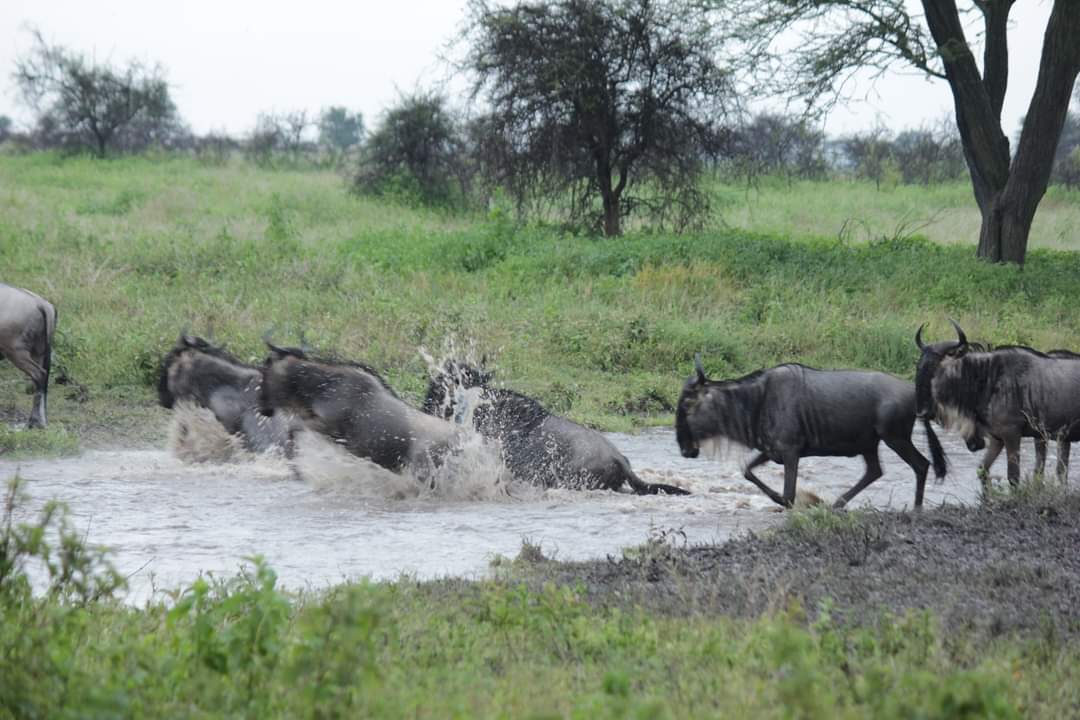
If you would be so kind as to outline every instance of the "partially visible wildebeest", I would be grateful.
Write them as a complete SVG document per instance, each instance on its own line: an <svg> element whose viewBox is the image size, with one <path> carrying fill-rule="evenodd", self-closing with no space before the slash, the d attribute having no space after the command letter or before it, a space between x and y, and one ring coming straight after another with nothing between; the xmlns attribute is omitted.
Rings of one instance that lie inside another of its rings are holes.
<svg viewBox="0 0 1080 720"><path fill-rule="evenodd" d="M915 507L922 506L926 476L930 464L912 443L911 436L915 418L915 387L910 383L881 372L842 370L824 371L797 364L786 364L755 372L734 380L708 381L699 357L695 359L696 373L686 381L677 407L675 429L682 456L697 458L701 444L711 441L727 441L758 452L744 468L744 476L775 502L789 508L795 501L799 459L808 456L862 456L867 466L862 478L836 501L837 508L843 506L883 474L877 451L882 440L914 470L916 478ZM770 460L784 465L784 490L781 496L755 476L752 469ZM941 479L946 473L946 458L932 428L925 422L926 433L936 475Z"/></svg>
<svg viewBox="0 0 1080 720"><path fill-rule="evenodd" d="M645 482L634 473L627 459L601 433L550 413L537 400L511 390L487 386L492 374L471 364L451 360L445 363L440 373L432 379L423 406L424 411L445 419L467 420L470 415L473 426L481 435L499 441L504 463L517 480L544 487L619 490L625 485L638 494L688 494L687 490L671 485ZM468 402L472 404L471 412L466 412Z"/></svg>
<svg viewBox="0 0 1080 720"><path fill-rule="evenodd" d="M959 431L971 452L988 447L978 471L983 482L988 482L988 471L1004 447L1007 455L1007 476L1010 484L1018 485L1020 474L1019 450L1022 437L1034 437L1036 442L1036 472L1042 473L1045 465L1046 438L1058 440L1058 475L1063 479L1067 471L1070 441L1080 439L1080 358L1068 351L1054 351L1053 355L1022 346L1003 346L992 349L969 341L960 326L952 321L958 337L955 341L923 343L920 327L914 339L921 352L916 374L917 416L925 420L936 419L944 426Z"/></svg>
<svg viewBox="0 0 1080 720"><path fill-rule="evenodd" d="M46 407L51 361L53 336L56 328L57 314L53 305L43 298L32 292L0 283L0 357L5 357L30 377L36 389L28 424L30 428L47 426Z"/></svg>
<svg viewBox="0 0 1080 720"><path fill-rule="evenodd" d="M310 429L329 437L355 455L395 472L409 470L422 480L458 446L459 431L453 424L421 412L402 400L373 369L363 364L311 357L302 349L278 347L267 341L271 353L262 368L263 377L259 411L271 417L279 410L291 412Z"/></svg>
<svg viewBox="0 0 1080 720"><path fill-rule="evenodd" d="M292 427L287 417L266 418L259 413L259 396L262 374L259 368L241 361L226 350L199 337L181 334L175 345L164 357L161 364L158 387L159 403L166 408L173 408L176 403L186 401L208 409L230 434L239 436L247 448L255 452L263 452L280 448L287 457L292 457L294 448Z"/></svg>

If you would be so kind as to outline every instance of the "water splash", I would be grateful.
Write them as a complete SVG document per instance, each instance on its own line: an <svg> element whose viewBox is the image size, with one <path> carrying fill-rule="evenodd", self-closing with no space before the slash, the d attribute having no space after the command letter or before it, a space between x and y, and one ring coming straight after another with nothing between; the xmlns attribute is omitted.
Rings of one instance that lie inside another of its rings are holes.
<svg viewBox="0 0 1080 720"><path fill-rule="evenodd" d="M498 449L473 432L463 432L457 445L438 467L404 471L396 473L350 453L344 447L314 432L305 431L298 434L295 466L300 476L314 487L323 491L345 492L359 496L391 500L401 500L417 498L454 501L499 500L520 496L501 460Z"/></svg>
<svg viewBox="0 0 1080 720"><path fill-rule="evenodd" d="M181 401L173 408L172 419L169 428L167 446L172 454L185 463L226 463L251 462L256 456L248 450L239 436L230 434L209 409L187 402Z"/></svg>

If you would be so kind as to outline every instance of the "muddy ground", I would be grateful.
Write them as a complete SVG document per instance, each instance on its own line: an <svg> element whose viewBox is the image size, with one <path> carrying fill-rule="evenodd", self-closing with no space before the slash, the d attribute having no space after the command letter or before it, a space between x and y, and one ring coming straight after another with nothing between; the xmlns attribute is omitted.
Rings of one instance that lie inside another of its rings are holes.
<svg viewBox="0 0 1080 720"><path fill-rule="evenodd" d="M618 558L590 562L558 563L541 558L537 548L525 547L513 566L532 582L556 581L582 587L592 603L605 606L638 606L664 614L714 614L749 617L786 609L796 599L812 618L825 603L840 622L871 623L887 612L901 614L910 610L932 609L946 629L966 627L989 636L1051 632L1074 637L1080 634L1080 493L1047 486L971 507L945 506L920 513L862 511L847 513L815 509L791 516L780 528L714 545L684 546L676 533L668 532Z"/></svg>

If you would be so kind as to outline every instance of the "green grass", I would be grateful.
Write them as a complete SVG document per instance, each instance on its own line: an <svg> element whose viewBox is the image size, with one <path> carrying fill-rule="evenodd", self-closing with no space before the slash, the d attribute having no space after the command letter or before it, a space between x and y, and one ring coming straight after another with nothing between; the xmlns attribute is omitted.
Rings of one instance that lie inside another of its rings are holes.
<svg viewBox="0 0 1080 720"><path fill-rule="evenodd" d="M930 338L947 333L946 315L958 318L972 338L1049 347L1077 347L1080 255L1036 248L1024 270L978 262L970 245L933 243L921 236L892 238L898 195L911 205L964 201L963 187L900 188L879 192L860 184L769 186L748 202L742 189L718 187L722 217L730 223L738 202L756 208L747 228L732 226L686 236L638 233L613 241L568 236L546 227L517 227L499 209L481 217L403 207L348 195L340 178L328 172L259 170L243 164L207 168L191 160L131 158L106 162L41 155L0 158L0 261L6 282L37 290L59 306L57 361L85 391L54 391L49 419L84 437L103 412L117 417L117 435L161 426L165 415L152 409L156 364L182 328L217 337L245 359L261 360L263 332L292 344L302 330L310 344L370 362L407 396L417 400L426 380L419 346L438 352L451 337L493 355L502 380L576 419L611 430L671 421L670 409L698 351L713 374L734 375L779 362L798 360L815 366L877 368L911 378L917 353L911 339L920 322L930 321ZM794 209L834 219L860 209L873 230L864 239L799 224ZM0 410L26 412L25 382L11 367L0 368ZM1052 197L1066 217L1080 206L1077 195ZM132 412L139 428L121 419ZM90 442L109 442L100 432Z"/></svg>
<svg viewBox="0 0 1080 720"><path fill-rule="evenodd" d="M101 550L86 546L61 505L48 504L34 520L18 521L19 481L11 482L0 522L0 717L617 717L686 718L711 717L844 718L1063 717L1080 701L1080 651L1049 628L1041 637L985 639L963 631L944 636L930 612L883 616L869 627L834 623L827 604L808 614L794 604L777 614L744 621L695 613L658 618L633 606L593 607L576 588L549 583L531 589L515 580L354 583L297 595L281 590L273 570L257 557L234 578L204 577L135 608L112 599L124 583ZM39 567L39 595L31 592L28 568Z"/></svg>
<svg viewBox="0 0 1080 720"><path fill-rule="evenodd" d="M455 586L409 583L347 585L298 600L276 590L272 570L257 565L243 578L218 582L199 579L173 605L153 604L140 610L102 603L83 607L45 600L4 607L0 712L15 717L176 717L548 717L979 718L1066 717L1078 700L1078 652L1047 641L971 644L964 636L944 638L929 613L883 618L875 627L847 628L833 624L825 611L809 623L798 607L778 616L749 621L706 618L657 619L636 611L593 609L571 588L549 586L537 592L502 582Z"/></svg>

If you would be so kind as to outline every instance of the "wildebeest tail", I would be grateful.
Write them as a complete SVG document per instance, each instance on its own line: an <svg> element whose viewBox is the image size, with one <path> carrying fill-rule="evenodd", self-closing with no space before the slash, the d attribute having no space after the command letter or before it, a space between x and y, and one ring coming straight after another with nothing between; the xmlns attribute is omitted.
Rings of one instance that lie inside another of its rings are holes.
<svg viewBox="0 0 1080 720"><path fill-rule="evenodd" d="M947 460L941 444L932 428L929 419L924 419L923 422L925 428L928 446L936 478L939 480L943 479L947 473Z"/></svg>
<svg viewBox="0 0 1080 720"><path fill-rule="evenodd" d="M627 481L635 493L641 495L653 495L661 493L672 495L690 495L689 491L676 486L660 483L649 483L642 480L632 471L628 469L627 474Z"/></svg>

